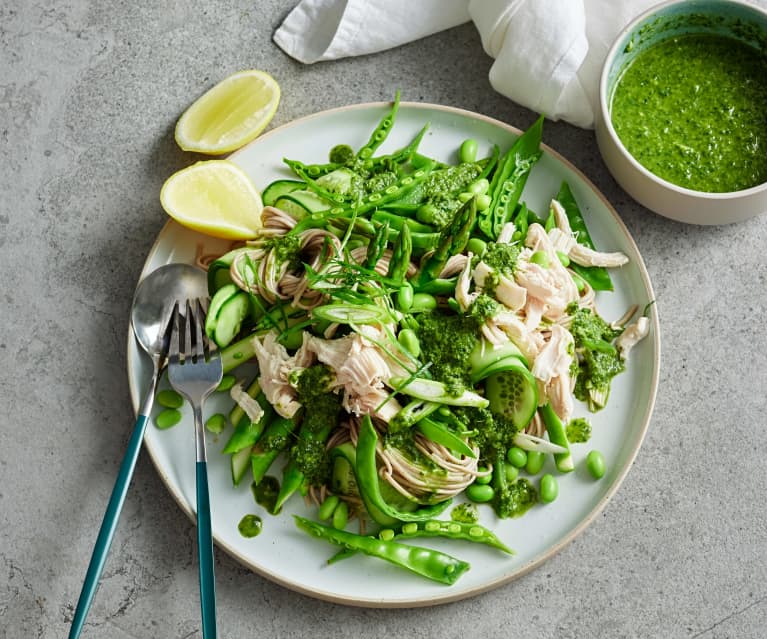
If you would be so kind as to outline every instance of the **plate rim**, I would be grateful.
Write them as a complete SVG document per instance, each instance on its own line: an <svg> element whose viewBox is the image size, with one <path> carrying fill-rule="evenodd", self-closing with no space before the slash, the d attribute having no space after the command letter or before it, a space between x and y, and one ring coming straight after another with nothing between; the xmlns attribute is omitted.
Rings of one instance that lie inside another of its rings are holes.
<svg viewBox="0 0 767 639"><path fill-rule="evenodd" d="M628 453L625 463L609 488L588 513L559 541L509 574L503 575L475 587L423 597L416 600L399 600L389 601L379 598L348 597L297 583L256 565L234 547L213 535L214 543L239 563L253 572L292 591L327 602L363 608L418 608L445 604L474 597L519 579L552 558L584 532L604 509L623 483L636 458L646 436L653 413L658 391L661 357L661 340L659 316L657 306L650 319L654 347L652 355L653 367L648 398L636 443ZM656 300L649 274L635 240L611 203L589 178L569 160L545 143L541 143L541 148L576 175L604 205L623 236L639 258L635 265L651 300ZM373 109L390 106L392 101L373 101L330 108L294 119L266 132L225 158L231 160L265 139L299 124L315 119L346 111ZM401 101L399 106L427 111L441 111L492 125L518 136L524 132L519 128L487 115L456 107L423 102ZM154 448L144 435L143 444L155 469L171 496L192 523L197 524L195 511L179 490L174 488L167 473L161 467ZM140 408L140 396L131 370L135 367L132 330L129 325L128 330L126 365L130 398L136 417ZM148 274L151 260L164 238L178 223L169 218L147 253L137 284Z"/></svg>

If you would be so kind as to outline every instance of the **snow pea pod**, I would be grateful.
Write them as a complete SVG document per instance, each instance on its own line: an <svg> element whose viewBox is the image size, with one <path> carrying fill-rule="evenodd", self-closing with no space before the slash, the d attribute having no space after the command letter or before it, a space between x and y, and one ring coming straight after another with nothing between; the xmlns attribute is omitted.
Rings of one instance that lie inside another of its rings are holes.
<svg viewBox="0 0 767 639"><path fill-rule="evenodd" d="M539 410L549 437L551 442L567 449L568 453L556 453L554 457L557 468L560 472L571 472L574 468L574 464L569 449L569 444L565 427L549 403L547 401Z"/></svg>
<svg viewBox="0 0 767 639"><path fill-rule="evenodd" d="M253 422L247 415L243 415L237 423L234 431L221 453L228 454L233 454L249 446L253 446L262 434L267 423L271 421L274 415L274 411L271 405L267 400L263 392L259 392L256 398L256 400L263 410L263 414L257 422Z"/></svg>
<svg viewBox="0 0 767 639"><path fill-rule="evenodd" d="M504 225L510 221L517 203L521 195L532 167L541 156L540 146L542 135L543 115L533 125L518 138L500 161L491 183L489 192L492 197L492 202L489 208L482 212L478 223L481 231L492 240L496 240Z"/></svg>
<svg viewBox="0 0 767 639"><path fill-rule="evenodd" d="M279 416L269 424L253 450L251 457L251 466L255 485L260 484L273 462L288 445L290 436L296 428L300 420L297 416L286 418Z"/></svg>
<svg viewBox="0 0 767 639"><path fill-rule="evenodd" d="M358 151L356 155L358 159L366 160L372 157L376 149L384 142L392 128L399 108L400 98L400 93L398 89L395 94L395 99L391 109L380 121L372 133L368 142L362 147Z"/></svg>
<svg viewBox="0 0 767 639"><path fill-rule="evenodd" d="M416 427L426 438L451 450L471 458L476 458L475 452L460 436L453 432L444 424L426 417L416 423Z"/></svg>
<svg viewBox="0 0 767 639"><path fill-rule="evenodd" d="M334 193L326 189L311 177L308 172L308 166L299 161L284 159L284 161L294 173L306 183L306 187L321 197L331 202L335 202L342 203L346 201L346 197L338 193Z"/></svg>
<svg viewBox="0 0 767 639"><path fill-rule="evenodd" d="M507 546L490 530L476 523L469 523L439 520L432 519L424 522L411 522L403 525L395 538L428 537L437 537L467 541L484 544L500 550L508 554L514 555L516 553Z"/></svg>
<svg viewBox="0 0 767 639"><path fill-rule="evenodd" d="M381 513L386 516L386 521L376 521L383 525L391 525L391 519L402 521L421 521L432 518L445 510L450 504L452 500L448 500L412 511L404 511L386 502L383 497L379 483L378 471L376 463L376 446L379 438L369 416L365 415L361 424L356 453L356 474L359 492L366 506L370 504L374 507L372 512L368 509L371 516L375 518L375 513Z"/></svg>
<svg viewBox="0 0 767 639"><path fill-rule="evenodd" d="M567 182L563 182L557 195L556 199L564 209L571 227L579 243L593 249L595 248L578 205ZM569 267L584 280L590 284L594 290L602 290L613 291L613 284L608 271L605 267L585 266L571 263Z"/></svg>
<svg viewBox="0 0 767 639"><path fill-rule="evenodd" d="M387 541L374 537L364 536L337 529L294 515L297 526L311 535L348 549L361 552L369 556L379 558L399 566L429 579L449 585L453 584L470 567L468 563L436 550L391 541Z"/></svg>

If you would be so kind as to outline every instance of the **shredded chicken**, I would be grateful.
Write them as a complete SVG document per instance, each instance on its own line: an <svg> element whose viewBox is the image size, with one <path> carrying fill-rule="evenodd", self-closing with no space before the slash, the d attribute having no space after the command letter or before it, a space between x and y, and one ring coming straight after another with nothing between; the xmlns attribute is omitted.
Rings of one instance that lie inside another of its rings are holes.
<svg viewBox="0 0 767 639"><path fill-rule="evenodd" d="M255 398L251 397L243 388L242 382L234 385L230 390L230 396L245 413L251 422L258 422L264 414L264 410Z"/></svg>
<svg viewBox="0 0 767 639"><path fill-rule="evenodd" d="M514 311L519 310L525 305L527 297L527 293L526 289L519 285L511 279L501 274L496 274L498 281L494 293L495 299ZM473 278L476 285L480 288L484 288L488 277L494 273L493 269L483 262L479 262L473 272Z"/></svg>
<svg viewBox="0 0 767 639"><path fill-rule="evenodd" d="M314 355L307 347L307 339L308 333L304 333L304 340L301 346L292 357L277 340L277 335L273 332L269 332L262 340L257 337L253 337L253 343L260 370L260 382L261 388L270 404L274 407L277 413L286 418L292 418L300 407L296 390L289 382L291 375L311 365L314 359Z"/></svg>
<svg viewBox="0 0 767 639"><path fill-rule="evenodd" d="M621 335L616 339L616 345L623 360L627 360L631 349L649 333L650 322L647 317L643 316L637 319L637 321L627 327Z"/></svg>
<svg viewBox="0 0 767 639"><path fill-rule="evenodd" d="M547 398L557 415L564 421L568 421L573 411L573 405L570 370L573 359L572 355L574 344L572 335L564 327L554 324L551 328L549 339L536 357L532 369L532 373L538 384L540 401L545 402Z"/></svg>

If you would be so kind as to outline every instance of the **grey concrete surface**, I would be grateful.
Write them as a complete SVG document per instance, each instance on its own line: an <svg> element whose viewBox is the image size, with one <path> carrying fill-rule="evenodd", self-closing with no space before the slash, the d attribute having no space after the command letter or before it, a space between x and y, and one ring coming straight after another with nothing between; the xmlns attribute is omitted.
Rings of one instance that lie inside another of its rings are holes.
<svg viewBox="0 0 767 639"><path fill-rule="evenodd" d="M172 133L176 119L197 95L234 70L260 67L277 77L284 94L272 127L332 106L389 98L398 86L406 99L458 106L526 127L536 116L495 93L486 81L490 63L471 24L386 53L306 67L286 57L270 39L293 3L278 1L151 2L6 0L0 4L0 273L2 284L0 315L0 636L12 639L66 637L96 533L132 421L126 373L125 337L132 293L146 255L166 218L157 199L163 180L195 159L176 148ZM736 225L709 228L680 225L649 213L623 193L602 164L592 132L547 121L543 140L578 166L611 200L639 245L655 287L664 338L660 388L650 430L627 480L603 513L576 541L533 573L496 590L455 604L416 610L369 610L324 603L293 593L248 571L222 552L216 552L220 637L559 637L759 638L767 636L767 477L765 462L765 333L761 326L767 311L767 215ZM147 456L142 456L84 637L200 638L194 529L167 492Z"/></svg>

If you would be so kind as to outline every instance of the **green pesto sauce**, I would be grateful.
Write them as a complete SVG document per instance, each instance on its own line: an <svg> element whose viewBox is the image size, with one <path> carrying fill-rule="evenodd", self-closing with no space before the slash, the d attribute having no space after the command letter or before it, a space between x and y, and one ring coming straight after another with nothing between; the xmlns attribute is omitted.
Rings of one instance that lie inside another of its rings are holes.
<svg viewBox="0 0 767 639"><path fill-rule="evenodd" d="M587 443L591 437L592 429L590 422L584 418L579 417L571 420L566 427L566 433L568 442L573 443Z"/></svg>
<svg viewBox="0 0 767 639"><path fill-rule="evenodd" d="M276 500L280 489L279 482L274 476L265 476L257 486L254 482L251 487L255 501L270 513L274 514Z"/></svg>
<svg viewBox="0 0 767 639"><path fill-rule="evenodd" d="M470 524L478 523L479 519L479 512L476 504L470 503L460 503L451 510L450 516L452 521Z"/></svg>
<svg viewBox="0 0 767 639"><path fill-rule="evenodd" d="M259 516L252 514L248 514L241 519L238 525L238 529L241 535L246 538L252 538L257 536L261 533L263 526L262 520Z"/></svg>
<svg viewBox="0 0 767 639"><path fill-rule="evenodd" d="M476 322L473 318L435 312L422 314L419 318L417 333L421 348L422 358L425 362L432 362L430 370L434 378L446 385L450 393L457 396L466 388L470 387L470 368L468 361L473 350L479 342Z"/></svg>
<svg viewBox="0 0 767 639"><path fill-rule="evenodd" d="M621 141L638 162L658 176L679 186L703 192L730 192L753 187L767 180L767 55L756 49L726 36L693 34L665 39L638 53L619 79L612 98L611 119Z"/></svg>

